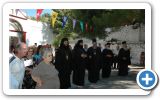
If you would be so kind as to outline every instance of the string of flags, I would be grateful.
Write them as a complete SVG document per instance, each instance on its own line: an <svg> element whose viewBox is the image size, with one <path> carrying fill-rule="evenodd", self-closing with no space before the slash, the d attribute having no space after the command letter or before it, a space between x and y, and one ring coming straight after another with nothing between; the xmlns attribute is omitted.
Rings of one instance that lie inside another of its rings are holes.
<svg viewBox="0 0 160 100"><path fill-rule="evenodd" d="M80 25L81 32L84 32L84 27L85 29L85 31L88 32L94 32L94 28L93 25L90 25L90 28L87 22L85 23L81 20L79 21L80 20L70 18L66 16L63 16L62 19L62 28L64 28L67 22L67 20L71 19L73 24L73 28L72 26L73 30L74 30L78 21L80 23ZM57 12L53 11L51 17L51 23L52 27L54 27L58 14ZM43 9L37 9L36 20L39 21L41 13L42 13Z"/></svg>

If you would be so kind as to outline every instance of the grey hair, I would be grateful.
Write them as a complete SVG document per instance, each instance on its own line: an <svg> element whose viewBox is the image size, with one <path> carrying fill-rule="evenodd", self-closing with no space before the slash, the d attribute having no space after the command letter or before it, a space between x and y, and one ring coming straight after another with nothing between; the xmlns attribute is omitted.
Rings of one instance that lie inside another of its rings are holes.
<svg viewBox="0 0 160 100"><path fill-rule="evenodd" d="M15 47L15 53L18 53L18 50L21 50L22 46L22 44L26 44L23 42L16 44Z"/></svg>
<svg viewBox="0 0 160 100"><path fill-rule="evenodd" d="M52 49L48 48L43 48L41 52L42 57L47 57L48 52L49 53L52 53Z"/></svg>

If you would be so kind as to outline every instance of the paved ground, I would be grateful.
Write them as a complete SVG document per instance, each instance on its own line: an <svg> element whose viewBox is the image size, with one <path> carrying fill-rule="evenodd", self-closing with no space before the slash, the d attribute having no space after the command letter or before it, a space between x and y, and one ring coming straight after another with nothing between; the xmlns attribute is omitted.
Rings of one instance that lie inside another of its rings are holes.
<svg viewBox="0 0 160 100"><path fill-rule="evenodd" d="M143 67L135 66L129 66L130 70L129 71L129 75L127 76L118 76L117 73L118 75L118 70L112 69L111 76L108 78L104 79L100 78L100 80L95 84L93 84L89 83L88 79L87 78L87 72L86 70L85 85L83 89L137 89L141 88L137 85L136 80L136 76L139 71L143 69ZM77 85L76 87L73 83L71 88L73 89L77 89Z"/></svg>

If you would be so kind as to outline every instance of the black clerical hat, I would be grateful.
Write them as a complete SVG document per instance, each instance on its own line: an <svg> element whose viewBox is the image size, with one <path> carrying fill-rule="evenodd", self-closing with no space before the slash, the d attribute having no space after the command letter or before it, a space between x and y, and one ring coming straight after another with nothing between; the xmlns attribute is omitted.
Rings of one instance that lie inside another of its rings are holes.
<svg viewBox="0 0 160 100"><path fill-rule="evenodd" d="M93 41L91 42L97 42L95 38L91 40Z"/></svg>
<svg viewBox="0 0 160 100"><path fill-rule="evenodd" d="M126 44L126 41L123 41L122 44Z"/></svg>
<svg viewBox="0 0 160 100"><path fill-rule="evenodd" d="M62 41L65 42L63 41L68 41L68 38L63 38Z"/></svg>
<svg viewBox="0 0 160 100"><path fill-rule="evenodd" d="M112 44L108 42L106 45L110 45Z"/></svg>

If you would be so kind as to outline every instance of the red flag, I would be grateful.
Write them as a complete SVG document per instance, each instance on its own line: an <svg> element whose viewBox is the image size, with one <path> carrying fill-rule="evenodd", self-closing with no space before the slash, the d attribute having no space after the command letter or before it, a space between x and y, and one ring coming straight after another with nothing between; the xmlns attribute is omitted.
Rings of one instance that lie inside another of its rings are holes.
<svg viewBox="0 0 160 100"><path fill-rule="evenodd" d="M86 32L88 32L88 23L86 21L85 28L86 28Z"/></svg>
<svg viewBox="0 0 160 100"><path fill-rule="evenodd" d="M39 21L41 13L42 13L43 9L37 9L36 20Z"/></svg>
<svg viewBox="0 0 160 100"><path fill-rule="evenodd" d="M94 31L94 27L92 25L90 28L90 32L93 32Z"/></svg>

